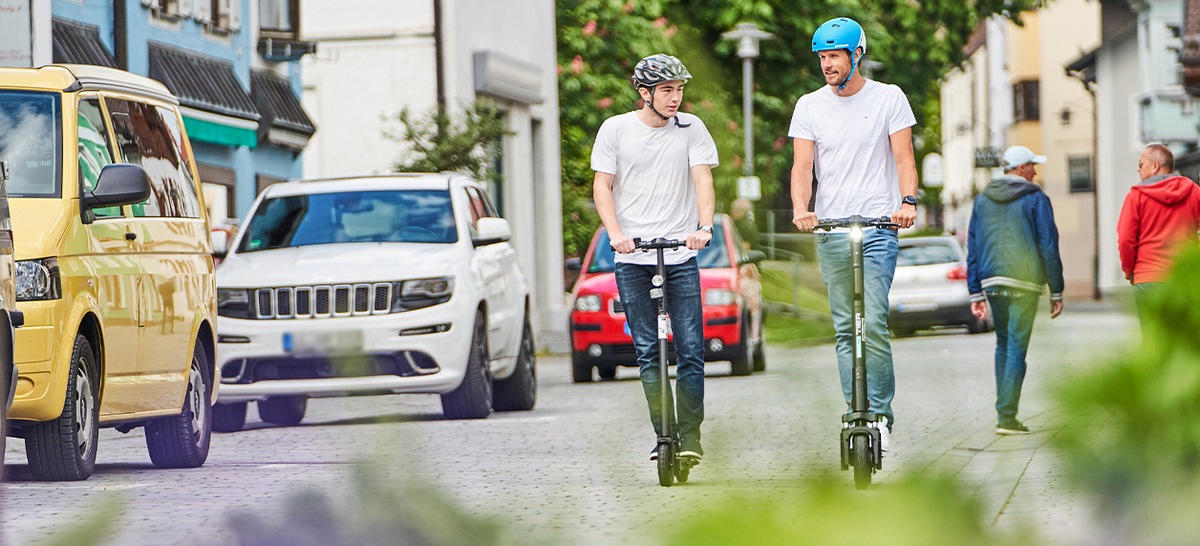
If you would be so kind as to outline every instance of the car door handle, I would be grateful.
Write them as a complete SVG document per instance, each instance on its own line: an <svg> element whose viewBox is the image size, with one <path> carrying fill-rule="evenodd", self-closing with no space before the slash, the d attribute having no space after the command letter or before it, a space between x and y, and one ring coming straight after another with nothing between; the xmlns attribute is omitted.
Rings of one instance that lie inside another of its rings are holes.
<svg viewBox="0 0 1200 546"><path fill-rule="evenodd" d="M126 240L131 241L132 241L136 240L137 236L137 234L133 232L126 232L124 236Z"/></svg>

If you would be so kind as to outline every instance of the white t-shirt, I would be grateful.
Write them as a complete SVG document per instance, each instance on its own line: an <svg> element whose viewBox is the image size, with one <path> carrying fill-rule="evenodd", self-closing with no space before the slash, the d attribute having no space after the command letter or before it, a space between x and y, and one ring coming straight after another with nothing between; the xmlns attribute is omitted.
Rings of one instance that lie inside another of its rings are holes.
<svg viewBox="0 0 1200 546"><path fill-rule="evenodd" d="M815 141L814 174L817 180L815 212L819 218L841 218L858 214L868 217L888 216L901 206L897 169L889 139L892 134L914 125L916 121L906 96L898 86L868 80L860 91L849 97L838 97L830 86L825 86L800 98L797 102L789 132L789 137Z"/></svg>
<svg viewBox="0 0 1200 546"><path fill-rule="evenodd" d="M682 240L698 229L699 217L695 184L690 168L700 165L718 165L718 157L715 143L703 122L697 116L678 112L679 123L691 125L679 128L673 120L663 127L651 127L642 122L635 111L610 117L601 125L592 151L591 164L593 170L614 175L613 194L617 222L625 236L647 240L659 237ZM657 264L657 253L636 251L628 254L617 253L614 261L624 263ZM696 255L695 251L683 247L665 253L665 264L672 265L682 263Z"/></svg>

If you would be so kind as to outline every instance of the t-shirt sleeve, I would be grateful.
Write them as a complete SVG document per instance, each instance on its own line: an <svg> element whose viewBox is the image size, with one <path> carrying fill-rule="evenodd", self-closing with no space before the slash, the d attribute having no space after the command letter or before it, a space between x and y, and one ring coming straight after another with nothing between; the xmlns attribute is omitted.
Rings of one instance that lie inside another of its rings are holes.
<svg viewBox="0 0 1200 546"><path fill-rule="evenodd" d="M797 102L792 118L789 130L788 136L792 138L798 138L815 141L815 134L812 129L810 116L808 116L805 102L802 96Z"/></svg>
<svg viewBox="0 0 1200 546"><path fill-rule="evenodd" d="M604 122L598 132L593 147L591 157L591 167L593 171L616 175L618 164L617 141L615 128L610 119Z"/></svg>
<svg viewBox="0 0 1200 546"><path fill-rule="evenodd" d="M689 168L701 165L715 166L719 164L718 153L715 142L707 128L699 118L693 118L692 126L686 130L691 130L689 142Z"/></svg>
<svg viewBox="0 0 1200 546"><path fill-rule="evenodd" d="M916 120L907 97L899 87L894 85L889 88L892 90L893 109L892 107L888 128L889 135L894 134L906 128L916 125Z"/></svg>

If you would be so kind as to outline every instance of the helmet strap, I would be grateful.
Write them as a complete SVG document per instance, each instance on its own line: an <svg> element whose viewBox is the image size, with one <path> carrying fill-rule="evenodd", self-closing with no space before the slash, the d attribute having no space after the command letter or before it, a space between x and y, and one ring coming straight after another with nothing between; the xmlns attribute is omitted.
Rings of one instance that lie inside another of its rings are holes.
<svg viewBox="0 0 1200 546"><path fill-rule="evenodd" d="M650 110L662 120L667 120L671 118L669 118L661 114L654 106L654 99L656 87L647 87L650 95L650 99L648 103Z"/></svg>
<svg viewBox="0 0 1200 546"><path fill-rule="evenodd" d="M855 50L851 50L850 53L852 60L851 68L847 77L837 88L837 92L839 95L852 78L855 73L857 65L865 53L858 56L856 60L855 55Z"/></svg>

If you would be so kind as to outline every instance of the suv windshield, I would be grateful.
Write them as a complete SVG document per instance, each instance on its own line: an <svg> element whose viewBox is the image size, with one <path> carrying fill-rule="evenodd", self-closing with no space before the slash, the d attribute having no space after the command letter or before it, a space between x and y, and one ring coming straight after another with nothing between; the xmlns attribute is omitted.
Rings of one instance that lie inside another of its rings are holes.
<svg viewBox="0 0 1200 546"><path fill-rule="evenodd" d="M725 241L720 222L714 224L714 235L709 245L700 251L697 256L698 267L704 269L721 268L729 268L733 267L728 253L725 248ZM614 272L615 268L614 255L606 229L601 229L591 261L588 267L588 273Z"/></svg>
<svg viewBox="0 0 1200 546"><path fill-rule="evenodd" d="M10 169L10 177L7 188L9 197L56 197L60 195L59 181L61 150L61 96L56 93L0 90L0 159L8 162Z"/></svg>
<svg viewBox="0 0 1200 546"><path fill-rule="evenodd" d="M933 242L935 243L921 243L909 245L901 245L898 253L897 262L898 267L928 265L959 262L960 258L951 243Z"/></svg>
<svg viewBox="0 0 1200 546"><path fill-rule="evenodd" d="M286 196L266 199L258 206L246 227L237 252L246 252L312 245L357 242L428 243L450 244L458 241L449 190L392 190L388 191L360 191Z"/></svg>

